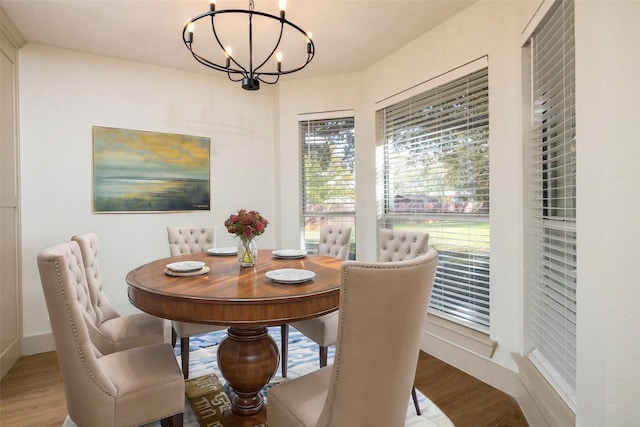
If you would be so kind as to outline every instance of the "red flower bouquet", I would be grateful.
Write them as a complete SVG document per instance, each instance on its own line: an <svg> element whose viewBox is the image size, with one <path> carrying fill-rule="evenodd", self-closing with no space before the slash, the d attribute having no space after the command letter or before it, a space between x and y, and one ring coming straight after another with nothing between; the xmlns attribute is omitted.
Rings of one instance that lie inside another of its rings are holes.
<svg viewBox="0 0 640 427"><path fill-rule="evenodd" d="M240 241L238 247L238 256L241 266L246 267L254 266L257 258L257 248L254 238L264 233L269 222L256 211L248 211L241 209L236 214L232 214L225 222L224 224L230 234L234 234L239 237Z"/></svg>
<svg viewBox="0 0 640 427"><path fill-rule="evenodd" d="M246 211L245 209L241 209L236 214L232 214L225 222L224 224L228 232L237 236L243 240L250 240L262 234L265 230L269 222L256 211Z"/></svg>

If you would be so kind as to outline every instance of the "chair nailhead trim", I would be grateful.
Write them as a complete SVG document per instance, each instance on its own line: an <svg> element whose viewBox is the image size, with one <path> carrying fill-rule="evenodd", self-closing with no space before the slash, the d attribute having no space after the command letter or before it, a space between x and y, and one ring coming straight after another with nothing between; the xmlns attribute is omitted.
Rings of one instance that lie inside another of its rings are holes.
<svg viewBox="0 0 640 427"><path fill-rule="evenodd" d="M89 368L86 362L85 356L81 346L79 340L75 323L72 318L68 300L63 286L59 262L56 259L55 263L58 286L62 296L64 302L65 308L72 330L77 349L81 359L84 368L86 372L90 377L98 386L104 393L111 397L114 397L96 380L95 376ZM68 268L71 269L71 264Z"/></svg>

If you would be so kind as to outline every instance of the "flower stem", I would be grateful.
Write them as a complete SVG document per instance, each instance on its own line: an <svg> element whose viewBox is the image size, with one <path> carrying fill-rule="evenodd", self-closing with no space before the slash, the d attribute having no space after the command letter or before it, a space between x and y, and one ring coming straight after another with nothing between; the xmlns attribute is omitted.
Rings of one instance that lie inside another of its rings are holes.
<svg viewBox="0 0 640 427"><path fill-rule="evenodd" d="M255 264L254 254L253 253L251 249L251 245L252 239L241 239L243 248L243 252L241 260L242 265L243 264L251 265Z"/></svg>

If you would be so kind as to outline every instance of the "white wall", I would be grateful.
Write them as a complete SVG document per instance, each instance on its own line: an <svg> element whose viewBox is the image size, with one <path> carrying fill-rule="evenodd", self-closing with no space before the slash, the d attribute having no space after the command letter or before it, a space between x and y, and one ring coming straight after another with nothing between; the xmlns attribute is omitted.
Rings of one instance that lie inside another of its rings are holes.
<svg viewBox="0 0 640 427"><path fill-rule="evenodd" d="M640 57L637 43L640 38L640 2L606 1L576 1L576 24L577 201L578 257L577 417L576 426L637 426L640 414L636 396L640 386L640 341L637 327L640 323L640 283L640 230L635 221L640 211L640 200L637 196L640 188L640 142L638 137L640 84Z"/></svg>
<svg viewBox="0 0 640 427"><path fill-rule="evenodd" d="M229 80L34 45L28 45L20 50L20 115L22 203L24 338L27 348L30 337L51 332L36 265L36 254L43 248L69 239L73 234L96 230L100 239L100 260L107 294L113 304L123 313L135 310L127 300L125 276L129 270L143 263L169 255L166 231L168 225L208 224L217 226L218 245L234 244L233 238L223 227L224 220L239 208L257 209L269 219L275 219L277 209L274 203L273 88L268 86L251 94ZM180 213L127 214L92 214L92 130L95 125L211 137L211 211ZM269 227L258 243L264 247L274 247L276 242L276 227ZM29 355L29 348L22 351Z"/></svg>

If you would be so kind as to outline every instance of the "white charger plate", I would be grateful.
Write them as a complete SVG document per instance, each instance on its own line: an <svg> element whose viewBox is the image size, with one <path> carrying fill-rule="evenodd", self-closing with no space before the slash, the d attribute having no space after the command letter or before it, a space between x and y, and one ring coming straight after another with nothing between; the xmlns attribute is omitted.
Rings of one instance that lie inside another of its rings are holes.
<svg viewBox="0 0 640 427"><path fill-rule="evenodd" d="M315 277L315 273L311 271L307 270L299 269L294 269L290 268L288 269L281 269L269 271L265 273L265 276L275 282L280 283L292 284L293 283L302 283L310 280Z"/></svg>
<svg viewBox="0 0 640 427"><path fill-rule="evenodd" d="M211 255L223 256L227 256L236 255L237 253L237 247L223 247L219 248L213 248L207 249L207 253Z"/></svg>
<svg viewBox="0 0 640 427"><path fill-rule="evenodd" d="M183 261L171 263L166 265L166 268L171 271L184 273L185 272L192 272L200 270L205 266L205 262L195 261Z"/></svg>
<svg viewBox="0 0 640 427"><path fill-rule="evenodd" d="M306 256L307 252L306 250L294 249L282 249L280 250L276 250L272 251L272 253L275 257L280 258L302 258Z"/></svg>
<svg viewBox="0 0 640 427"><path fill-rule="evenodd" d="M198 270L185 272L181 272L173 271L167 268L165 269L164 273L167 275L171 276L186 277L202 275L208 273L211 269L207 266L205 266Z"/></svg>

